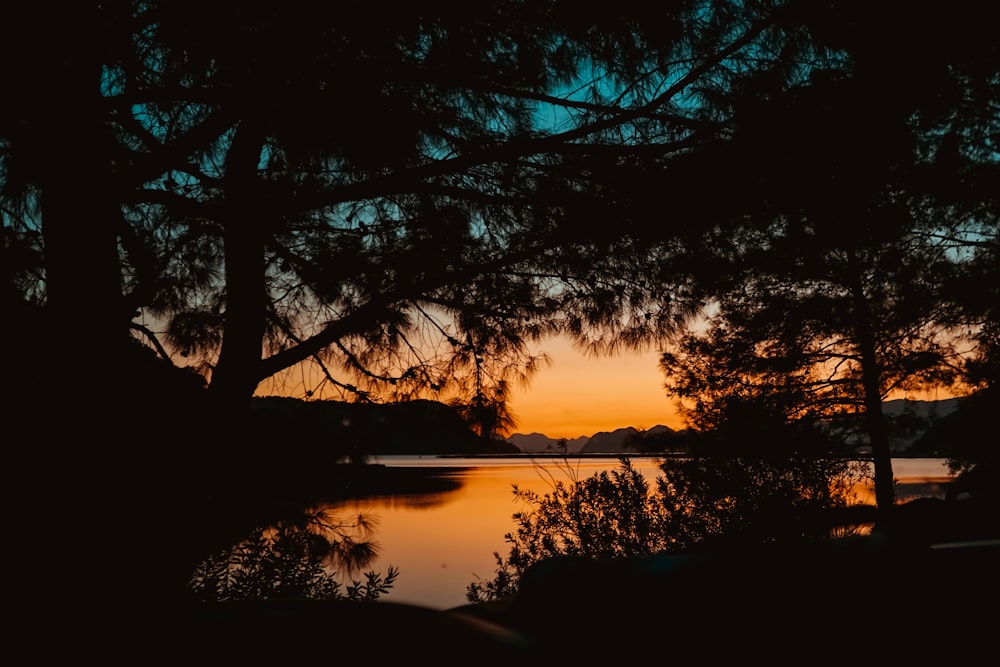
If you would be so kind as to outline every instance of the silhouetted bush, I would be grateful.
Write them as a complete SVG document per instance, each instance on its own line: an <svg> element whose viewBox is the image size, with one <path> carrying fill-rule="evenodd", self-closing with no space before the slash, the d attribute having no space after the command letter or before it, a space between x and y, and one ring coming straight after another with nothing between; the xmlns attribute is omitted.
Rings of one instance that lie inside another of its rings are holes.
<svg viewBox="0 0 1000 667"><path fill-rule="evenodd" d="M842 528L830 525L823 512L849 503L853 487L869 473L862 462L845 459L755 459L714 457L669 460L653 485L623 457L618 467L583 480L553 481L551 492L542 494L514 487L514 495L527 506L513 516L518 529L504 537L511 547L506 559L495 551L496 569L492 579L475 581L467 587L467 599L473 603L508 598L517 592L521 575L532 565L553 557L578 556L601 559L640 556L707 546L801 542L829 537Z"/></svg>
<svg viewBox="0 0 1000 667"><path fill-rule="evenodd" d="M220 602L282 598L329 600L333 599L376 600L390 589L398 575L398 569L390 566L385 576L372 571L363 574L364 580L352 579L349 584L337 580L337 568L350 576L374 560L378 549L368 539L356 540L354 533L366 534L370 528L363 516L349 523L336 522L333 513L327 509L308 514L301 522L282 522L268 529L258 528L245 540L206 559L196 568L188 588L194 597L204 602Z"/></svg>

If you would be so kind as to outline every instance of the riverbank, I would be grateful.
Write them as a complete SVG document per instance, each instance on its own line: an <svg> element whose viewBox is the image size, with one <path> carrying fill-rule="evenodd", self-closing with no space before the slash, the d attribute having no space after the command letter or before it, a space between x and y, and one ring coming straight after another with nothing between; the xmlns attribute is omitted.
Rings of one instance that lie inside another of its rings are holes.
<svg viewBox="0 0 1000 667"><path fill-rule="evenodd" d="M436 665L486 665L617 664L638 659L691 660L708 663L759 661L782 665L813 661L829 651L881 660L888 657L920 664L973 657L986 663L996 659L993 601L1000 595L996 564L1000 558L1000 540L957 543L945 549L875 536L802 547L779 547L696 554L669 554L611 561L564 558L548 560L528 573L519 593L512 599L442 611L391 602L277 600L194 607L174 623L158 624L155 630L169 633L163 650L184 661L278 663L326 658L334 651L360 651L377 663L427 662Z"/></svg>
<svg viewBox="0 0 1000 667"><path fill-rule="evenodd" d="M556 558L540 563L523 582L517 594L508 600L438 609L388 598L370 603L347 602L267 601L232 605L191 607L169 642L185 656L199 655L230 662L313 659L330 655L330 642L319 639L334 633L342 649L363 648L376 662L427 661L439 665L550 665L557 661L599 664L651 658L694 659L708 663L755 659L780 665L815 660L817 650L843 650L845 654L928 662L973 655L982 660L995 655L992 602L999 598L1000 526L995 486L987 476L980 492L954 489L955 479L926 476L902 478L896 489L901 498L922 491L931 492L900 504L895 520L871 534L807 544L757 546L600 561ZM420 539L419 546L397 551L408 554L421 545L443 546L450 532L463 544L477 541L473 532L486 523L484 510L466 488L459 502L434 504L434 512L408 507L398 524ZM446 562L436 553L428 557L427 573L460 570L452 545ZM441 511L469 504L476 520L462 526ZM413 474L445 475L471 466L433 466ZM426 577L404 565L402 569L423 584ZM468 487L484 482L481 474L468 478ZM503 465L495 472L500 479L511 470ZM503 513L515 511L507 498ZM388 476L393 466L377 468ZM388 515L382 527L392 532ZM460 572L459 585L469 580Z"/></svg>

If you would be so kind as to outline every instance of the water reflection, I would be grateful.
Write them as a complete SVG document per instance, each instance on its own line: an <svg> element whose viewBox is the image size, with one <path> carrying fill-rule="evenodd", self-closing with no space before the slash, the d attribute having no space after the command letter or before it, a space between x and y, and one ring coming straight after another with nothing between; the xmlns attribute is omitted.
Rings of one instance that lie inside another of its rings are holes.
<svg viewBox="0 0 1000 667"><path fill-rule="evenodd" d="M459 489L464 482L467 469L464 465L446 466L440 465L422 465L427 460L422 457L396 457L396 461L389 465L377 462L366 466L348 466L332 475L326 500L333 503L363 499L381 499L391 505L398 500L423 504L430 502L437 496L444 496ZM420 463L416 465L408 464L412 460Z"/></svg>
<svg viewBox="0 0 1000 667"><path fill-rule="evenodd" d="M399 572L391 566L383 573L364 569L378 557L378 546L372 539L378 520L372 515L345 513L332 508L315 507L281 520L268 527L256 529L244 540L204 559L195 570L188 588L195 599L207 602L219 602L277 598L330 600L335 599L376 600L392 586Z"/></svg>
<svg viewBox="0 0 1000 667"><path fill-rule="evenodd" d="M413 494L378 495L335 502L333 506L343 511L375 514L379 518L380 528L377 537L380 556L372 566L380 571L392 565L399 568L400 576L385 599L392 602L411 603L438 609L448 609L466 604L466 588L473 580L491 577L496 565L493 553L506 553L505 535L516 528L512 515L525 507L513 495L513 485L545 494L556 480L568 483L616 467L618 458L511 458L505 457L466 459L385 456L376 460L388 468L429 469L455 485L450 491L431 495L427 504L420 503ZM633 465L651 478L659 474L660 457L633 457Z"/></svg>
<svg viewBox="0 0 1000 667"><path fill-rule="evenodd" d="M494 551L505 556L508 546L504 536L517 528L511 516L525 507L514 498L513 485L545 494L556 480L571 482L614 468L619 461L615 458L508 458L456 459L421 457L386 457L377 460L389 468L428 468L453 485L451 490L430 494L425 499L410 493L380 495L337 502L335 506L346 511L372 513L378 516L380 524L377 540L381 554L372 567L383 571L390 565L399 567L400 575L386 600L446 609L466 604L466 588L474 579L492 577L496 566ZM944 459L898 459L894 464L901 499L912 497L912 493L942 492L949 477ZM633 465L651 480L662 474L660 457L630 457ZM855 488L857 502L869 502L870 482L865 480ZM933 485L922 488L912 487L914 483Z"/></svg>
<svg viewBox="0 0 1000 667"><path fill-rule="evenodd" d="M399 571L384 592L386 600L445 610L466 604L466 589L473 580L491 578L496 568L495 554L505 555L509 547L504 537L517 528L512 515L526 508L513 493L513 487L545 494L558 482L571 483L617 467L617 457L588 458L495 458L457 459L422 457L381 457L374 467L356 470L344 479L333 473L330 488L337 491L314 510L343 523L349 518L363 518L368 531L363 538L349 538L344 544L370 549L365 569L380 576ZM894 462L900 498L904 500L915 495L942 497L950 477L943 459L901 459ZM338 567L320 558L322 550L311 552L319 544L305 532L285 534L284 557L295 551L289 547L299 544L300 554L306 557L303 568L291 570L304 576L320 565L328 575ZM630 457L633 467L651 480L662 475L660 457ZM256 535L239 547L244 555L273 556L273 550ZM209 563L216 583L234 575L223 567L230 555ZM854 487L857 503L872 503L870 480ZM358 569L334 577L350 584ZM383 577L375 585L387 583Z"/></svg>
<svg viewBox="0 0 1000 667"><path fill-rule="evenodd" d="M452 494L460 489L462 485L459 485L445 492L416 492L377 494L368 496L358 496L349 499L323 502L321 506L337 510L347 508L353 510L366 507L369 511L377 511L381 509L389 511L402 511L407 510L422 511L431 510L447 504L451 501Z"/></svg>

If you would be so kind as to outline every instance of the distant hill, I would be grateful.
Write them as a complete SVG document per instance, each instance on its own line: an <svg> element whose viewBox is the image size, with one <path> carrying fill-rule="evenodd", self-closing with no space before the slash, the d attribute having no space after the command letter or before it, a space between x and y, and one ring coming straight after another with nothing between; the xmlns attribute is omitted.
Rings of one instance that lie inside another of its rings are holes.
<svg viewBox="0 0 1000 667"><path fill-rule="evenodd" d="M938 420L955 412L962 399L953 398L936 401L901 399L886 401L883 405L884 414L890 418L892 426L891 448L897 452L903 452L920 439L925 432ZM626 446L627 439L642 436L666 437L677 432L667 426L657 425L646 431L641 431L629 425L612 431L596 433L591 436L583 436L567 441L567 453L582 453L586 454L603 453L612 454L629 452ZM536 432L529 434L515 433L505 439L524 453L559 452L559 440Z"/></svg>
<svg viewBox="0 0 1000 667"><path fill-rule="evenodd" d="M560 439L551 438L543 434L535 432L536 433L524 434L516 433L505 438L520 451L526 453L557 453L561 451ZM566 453L578 454L588 440L588 435L566 440Z"/></svg>
<svg viewBox="0 0 1000 667"><path fill-rule="evenodd" d="M895 399L883 403L883 412L889 420L890 450L898 454L906 454L919 439L939 420L955 412L961 403L961 397L934 401ZM854 439L859 442L867 443L867 436L862 432Z"/></svg>
<svg viewBox="0 0 1000 667"><path fill-rule="evenodd" d="M950 414L957 409L962 399L958 398L951 398L934 401L930 401L903 399L890 400L883 403L883 413L889 416L898 416L909 414L924 419L936 419Z"/></svg>
<svg viewBox="0 0 1000 667"><path fill-rule="evenodd" d="M282 397L259 397L254 399L254 413L268 428L279 429L284 425L285 431L296 438L309 440L311 446L328 447L331 454L346 456L355 455L446 455L515 453L516 449L507 442L485 442L470 429L454 409L444 403L428 400L419 400L382 404L349 403L338 401L311 401Z"/></svg>
<svg viewBox="0 0 1000 667"><path fill-rule="evenodd" d="M675 432L667 426L659 425L645 431L640 431L634 427L625 427L609 432L600 432L589 436L583 436L566 441L566 453L575 454L608 454L625 453L631 451L626 446L627 439L644 435L660 436ZM529 434L515 433L505 439L524 453L556 453L561 451L559 439L554 439L538 432Z"/></svg>
<svg viewBox="0 0 1000 667"><path fill-rule="evenodd" d="M638 429L630 426L609 432L600 432L593 435L582 448L581 453L593 454L600 453L624 453L626 450L626 440L634 436L639 433Z"/></svg>
<svg viewBox="0 0 1000 667"><path fill-rule="evenodd" d="M940 420L953 415L961 404L962 398L953 398L936 401L923 401L903 399L888 401L883 404L883 411L890 421L890 448L895 452L932 453L938 452L921 452L914 448L929 430Z"/></svg>
<svg viewBox="0 0 1000 667"><path fill-rule="evenodd" d="M304 453L314 453L318 445L329 456L410 454L419 455L467 455L525 453L560 453L560 440L540 433L514 434L504 440L485 442L469 428L454 409L440 401L420 400L383 404L363 404L334 401L311 401L282 397L259 397L254 399L254 409L262 426L276 437L286 436L284 448L289 454L296 449ZM892 400L884 404L884 412L892 421L892 449L897 452L904 452L920 439L936 421L955 412L962 398L937 401ZM666 426L658 425L643 432L631 426L565 440L565 452L571 454L618 454L639 451L628 447L630 439L660 446L676 432Z"/></svg>

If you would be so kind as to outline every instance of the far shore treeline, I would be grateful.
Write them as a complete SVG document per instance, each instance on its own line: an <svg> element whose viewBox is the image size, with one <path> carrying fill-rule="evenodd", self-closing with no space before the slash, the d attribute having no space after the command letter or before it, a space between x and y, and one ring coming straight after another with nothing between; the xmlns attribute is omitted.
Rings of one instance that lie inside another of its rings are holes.
<svg viewBox="0 0 1000 667"><path fill-rule="evenodd" d="M377 455L467 456L528 454L537 455L645 455L698 453L699 434L660 426L642 430L629 426L570 440L549 438L543 434L514 434L486 439L472 430L455 409L441 402L422 400L385 404L361 404L338 401L311 401L282 397L259 397L254 399L254 419L275 432L294 433L296 439L307 443L311 452L325 451L330 462L358 462ZM970 426L964 422L972 419L958 409L963 399L924 401L897 399L886 403L884 409L891 423L890 439L893 456L960 458L961 451L948 447L953 438L945 436L947 431ZM855 424L855 430L839 434L842 444L839 455L865 457L871 453L860 424Z"/></svg>

